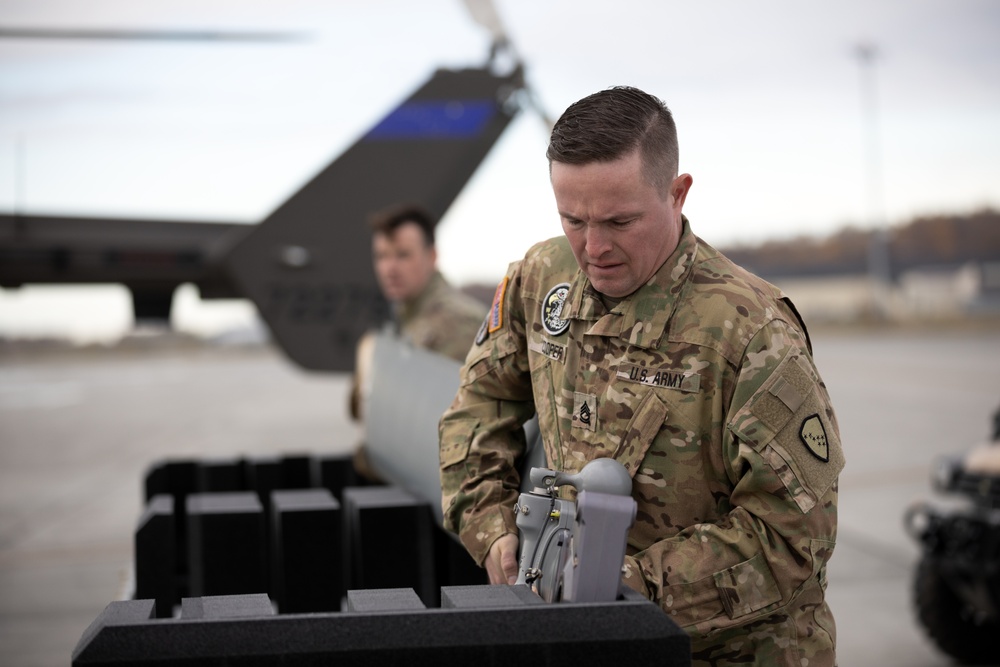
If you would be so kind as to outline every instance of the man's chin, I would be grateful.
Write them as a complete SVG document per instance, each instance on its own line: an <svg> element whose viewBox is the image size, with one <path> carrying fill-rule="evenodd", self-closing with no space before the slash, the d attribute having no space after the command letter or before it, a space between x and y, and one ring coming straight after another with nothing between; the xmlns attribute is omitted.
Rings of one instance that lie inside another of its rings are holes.
<svg viewBox="0 0 1000 667"><path fill-rule="evenodd" d="M597 291L606 296L613 298L621 298L630 294L636 290L627 288L623 280L597 276L590 276L591 283Z"/></svg>
<svg viewBox="0 0 1000 667"><path fill-rule="evenodd" d="M383 295L386 299L391 302L397 302L402 300L402 291L395 289L383 287L382 290Z"/></svg>

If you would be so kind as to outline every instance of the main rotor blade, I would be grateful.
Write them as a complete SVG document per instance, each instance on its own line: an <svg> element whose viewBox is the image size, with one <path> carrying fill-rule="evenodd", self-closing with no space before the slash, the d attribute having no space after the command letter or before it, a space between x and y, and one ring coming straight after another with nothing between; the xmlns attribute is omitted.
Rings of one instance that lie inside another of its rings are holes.
<svg viewBox="0 0 1000 667"><path fill-rule="evenodd" d="M0 27L0 39L96 40L139 41L178 41L193 42L197 41L216 42L273 42L296 41L303 39L304 35L299 33L240 31L192 30L168 30L57 28L22 28Z"/></svg>

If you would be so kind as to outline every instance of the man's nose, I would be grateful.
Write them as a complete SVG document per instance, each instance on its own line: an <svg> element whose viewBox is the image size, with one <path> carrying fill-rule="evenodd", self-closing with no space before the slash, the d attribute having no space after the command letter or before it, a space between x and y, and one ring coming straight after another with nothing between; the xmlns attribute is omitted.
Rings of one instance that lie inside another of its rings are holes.
<svg viewBox="0 0 1000 667"><path fill-rule="evenodd" d="M586 251L588 256L592 258L598 258L611 250L612 246L608 232L603 225L588 225L586 229Z"/></svg>

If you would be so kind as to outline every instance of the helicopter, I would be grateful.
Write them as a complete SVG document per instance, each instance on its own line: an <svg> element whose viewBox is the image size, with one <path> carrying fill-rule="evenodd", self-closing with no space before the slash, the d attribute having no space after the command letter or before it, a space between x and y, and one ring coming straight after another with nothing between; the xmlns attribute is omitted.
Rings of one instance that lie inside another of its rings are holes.
<svg viewBox="0 0 1000 667"><path fill-rule="evenodd" d="M0 286L10 288L28 284L80 284L119 283L129 288L135 321L169 321L174 292L181 284L194 283L203 299L246 298L255 304L276 342L293 362L312 371L341 371L353 369L358 338L387 318L390 311L376 284L370 258L370 231L365 223L372 213L400 203L417 203L438 219L444 214L515 116L531 101L521 62L516 58L490 2L465 2L473 18L493 34L488 59L483 65L458 69L440 68L368 129L358 140L257 224L15 214L0 214ZM199 33L87 30L49 32L0 30L0 38L185 39L273 40L287 37L279 33Z"/></svg>

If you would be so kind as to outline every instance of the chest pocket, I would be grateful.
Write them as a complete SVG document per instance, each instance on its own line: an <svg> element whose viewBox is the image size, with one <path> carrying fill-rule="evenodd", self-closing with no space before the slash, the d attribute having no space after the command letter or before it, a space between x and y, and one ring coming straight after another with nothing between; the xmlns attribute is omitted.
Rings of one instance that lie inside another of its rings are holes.
<svg viewBox="0 0 1000 667"><path fill-rule="evenodd" d="M615 453L614 458L620 462L632 477L634 477L642 461L665 421L668 413L667 405L657 396L655 391L647 391L645 396L641 400L634 414L621 435L621 442Z"/></svg>

